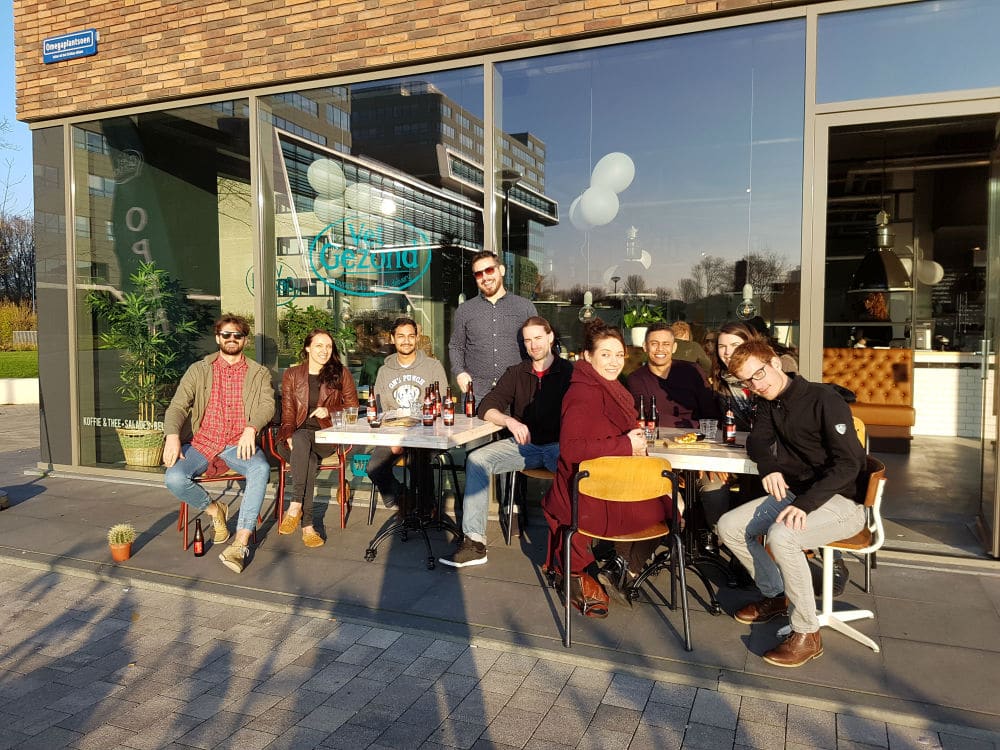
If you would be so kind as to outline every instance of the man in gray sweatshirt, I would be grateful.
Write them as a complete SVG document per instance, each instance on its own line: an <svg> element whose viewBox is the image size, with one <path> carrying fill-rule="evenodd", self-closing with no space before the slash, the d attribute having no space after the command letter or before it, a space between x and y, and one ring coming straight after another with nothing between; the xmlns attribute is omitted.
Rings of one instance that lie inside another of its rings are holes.
<svg viewBox="0 0 1000 750"><path fill-rule="evenodd" d="M388 355L378 371L372 393L380 398L383 409L387 411L401 409L416 414L423 401L425 389L435 381L447 384L447 376L440 361L430 357L417 348L417 326L413 318L399 317L393 323L390 335L396 352ZM401 483L393 476L393 466L403 449L399 447L379 447L372 449L366 473L381 493L384 507L389 508L395 507L404 489Z"/></svg>

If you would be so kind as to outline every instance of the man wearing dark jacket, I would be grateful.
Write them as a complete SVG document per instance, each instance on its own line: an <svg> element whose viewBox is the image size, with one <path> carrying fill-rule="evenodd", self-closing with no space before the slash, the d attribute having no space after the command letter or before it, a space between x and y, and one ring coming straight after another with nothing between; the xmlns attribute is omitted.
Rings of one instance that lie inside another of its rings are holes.
<svg viewBox="0 0 1000 750"><path fill-rule="evenodd" d="M792 631L785 641L763 655L764 660L776 666L797 667L823 654L809 565L802 551L856 534L865 523L864 508L857 501L857 479L865 463L864 449L856 437L848 404L831 388L782 371L780 358L765 341L747 341L732 354L728 368L761 399L747 445L748 454L756 463L767 495L726 513L717 524L721 539L751 573L764 599L741 608L734 618L744 624L763 623L788 612ZM764 534L773 559L758 538Z"/></svg>
<svg viewBox="0 0 1000 750"><path fill-rule="evenodd" d="M559 454L559 435L562 401L570 383L573 367L568 361L555 357L552 352L554 337L551 326L543 317L531 316L520 327L529 359L507 369L495 386L479 404L477 412L481 419L508 428L512 437L493 442L471 452L466 459L466 483L463 504L463 538L453 555L439 559L442 564L457 567L486 564L486 528L491 476L522 469L544 467L555 473Z"/></svg>

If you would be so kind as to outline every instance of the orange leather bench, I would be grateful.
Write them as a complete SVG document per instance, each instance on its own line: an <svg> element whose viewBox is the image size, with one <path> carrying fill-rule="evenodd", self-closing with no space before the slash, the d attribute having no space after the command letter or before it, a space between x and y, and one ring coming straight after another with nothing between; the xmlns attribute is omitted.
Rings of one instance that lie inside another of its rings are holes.
<svg viewBox="0 0 1000 750"><path fill-rule="evenodd" d="M823 381L840 385L854 392L858 401L850 405L852 413L866 424L869 436L877 438L901 438L909 441L915 420L915 410L913 406L913 351L909 349L825 348L823 358Z"/></svg>

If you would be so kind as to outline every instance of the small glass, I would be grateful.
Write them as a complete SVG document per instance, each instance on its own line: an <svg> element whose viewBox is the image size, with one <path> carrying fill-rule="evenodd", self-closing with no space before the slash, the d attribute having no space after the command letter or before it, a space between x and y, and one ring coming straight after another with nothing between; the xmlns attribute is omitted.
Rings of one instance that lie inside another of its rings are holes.
<svg viewBox="0 0 1000 750"><path fill-rule="evenodd" d="M358 406L351 406L346 408L344 413L347 425L353 425L357 423L358 417Z"/></svg>
<svg viewBox="0 0 1000 750"><path fill-rule="evenodd" d="M336 428L340 428L344 427L345 423L345 412L342 410L339 410L332 412L331 416L332 422L332 426Z"/></svg>
<svg viewBox="0 0 1000 750"><path fill-rule="evenodd" d="M707 441L713 441L716 439L718 432L718 420L714 419L701 419L699 422L699 429L704 434Z"/></svg>

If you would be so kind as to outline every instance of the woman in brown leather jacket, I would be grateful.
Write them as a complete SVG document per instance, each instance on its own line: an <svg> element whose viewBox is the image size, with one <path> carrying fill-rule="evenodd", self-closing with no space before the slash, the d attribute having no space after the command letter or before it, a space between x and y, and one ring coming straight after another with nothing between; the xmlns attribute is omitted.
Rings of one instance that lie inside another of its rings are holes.
<svg viewBox="0 0 1000 750"><path fill-rule="evenodd" d="M309 548L324 545L324 539L314 530L312 515L314 482L320 460L334 453L337 446L330 444L316 444L315 430L331 426L330 414L349 406L358 406L357 390L351 374L341 362L336 346L328 332L315 328L305 338L300 355L300 364L287 368L282 378L282 420L278 435L278 448L291 464L291 482L288 490L289 504L279 528L279 534L292 534L301 522L304 542Z"/></svg>

